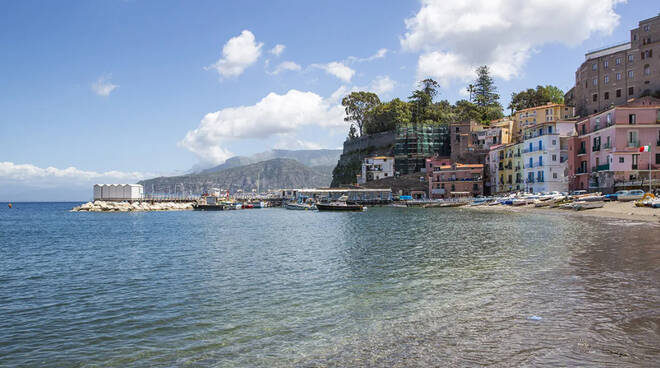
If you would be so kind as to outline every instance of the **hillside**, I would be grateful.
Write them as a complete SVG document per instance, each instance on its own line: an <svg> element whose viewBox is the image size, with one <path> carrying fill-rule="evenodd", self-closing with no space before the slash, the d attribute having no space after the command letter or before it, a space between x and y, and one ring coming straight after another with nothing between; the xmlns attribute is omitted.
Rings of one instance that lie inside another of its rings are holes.
<svg viewBox="0 0 660 368"><path fill-rule="evenodd" d="M328 187L332 179L331 166L317 166L313 168L304 165L296 160L283 158L277 158L269 160L242 166L226 168L215 172L205 172L196 174L168 177L160 177L139 182L144 188L145 193L189 193L196 194L206 192L213 188L228 190L233 193L240 189L244 191L251 191L259 186L259 191L265 191L269 189L294 188Z"/></svg>
<svg viewBox="0 0 660 368"><path fill-rule="evenodd" d="M275 149L248 156L235 156L228 159L222 164L201 171L201 173L209 173L221 171L225 169L242 166L278 158L294 159L306 166L310 167L333 166L337 163L342 152L342 150L321 149L317 150L287 150Z"/></svg>

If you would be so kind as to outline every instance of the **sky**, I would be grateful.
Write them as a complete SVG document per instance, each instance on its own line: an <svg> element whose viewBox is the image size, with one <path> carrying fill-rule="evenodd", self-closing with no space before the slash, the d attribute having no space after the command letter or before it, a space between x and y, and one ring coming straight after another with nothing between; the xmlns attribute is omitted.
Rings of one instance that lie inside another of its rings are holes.
<svg viewBox="0 0 660 368"><path fill-rule="evenodd" d="M349 128L340 105L342 97L354 90L372 90L384 101L396 98L406 99L418 81L431 76L441 84L440 98L452 102L465 97L465 87L474 77L475 66L490 65L505 108L512 92L550 83L566 91L574 84L574 74L586 51L629 39L629 32L640 20L658 15L660 4L649 0L560 0L550 1L500 0L294 1L125 1L24 1L0 1L0 201L39 200L89 200L94 182L125 183L160 175L174 175L217 164L234 155L247 155L275 148L294 149L340 148Z"/></svg>

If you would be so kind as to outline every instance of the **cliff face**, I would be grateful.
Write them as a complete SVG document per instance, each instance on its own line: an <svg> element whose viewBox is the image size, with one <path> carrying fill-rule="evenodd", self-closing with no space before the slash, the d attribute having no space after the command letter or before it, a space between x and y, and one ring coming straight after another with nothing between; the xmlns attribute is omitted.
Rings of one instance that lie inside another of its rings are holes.
<svg viewBox="0 0 660 368"><path fill-rule="evenodd" d="M366 135L350 140L344 141L344 148L337 164L332 172L332 180L331 187L337 187L356 183L357 179L356 177L361 171L361 162L366 157L377 155L393 155L393 149L395 136L395 132L384 132L371 135Z"/></svg>
<svg viewBox="0 0 660 368"><path fill-rule="evenodd" d="M330 166L322 166L308 167L296 160L280 158L274 159L237 167L224 168L214 172L204 172L196 174L168 177L160 177L139 182L144 188L145 193L191 193L196 194L207 192L212 188L227 190L233 193L240 189L244 191L258 190L263 191L270 189L327 187L331 181Z"/></svg>

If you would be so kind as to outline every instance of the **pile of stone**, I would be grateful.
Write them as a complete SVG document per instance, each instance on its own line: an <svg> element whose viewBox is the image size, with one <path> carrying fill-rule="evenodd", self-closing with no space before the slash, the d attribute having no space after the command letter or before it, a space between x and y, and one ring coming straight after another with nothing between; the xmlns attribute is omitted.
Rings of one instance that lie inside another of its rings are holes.
<svg viewBox="0 0 660 368"><path fill-rule="evenodd" d="M71 210L75 212L81 211L84 212L120 212L143 211L165 211L188 210L193 210L193 202L156 202L152 203L146 202L135 202L131 203L127 202L120 202L98 201L88 202L80 206L75 207Z"/></svg>

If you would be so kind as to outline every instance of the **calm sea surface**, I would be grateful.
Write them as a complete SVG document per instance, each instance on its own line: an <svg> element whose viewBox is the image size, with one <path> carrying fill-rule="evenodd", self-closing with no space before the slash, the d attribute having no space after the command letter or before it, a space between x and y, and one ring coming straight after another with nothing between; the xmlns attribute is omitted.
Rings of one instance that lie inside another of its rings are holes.
<svg viewBox="0 0 660 368"><path fill-rule="evenodd" d="M365 213L323 213L271 209L219 212L108 213L70 213L73 203L17 203L10 211L4 203L0 205L0 366L67 367L215 366L219 367L328 366L629 366L650 367L660 363L660 228L649 225L563 216L479 212L466 209L423 209L371 208Z"/></svg>

